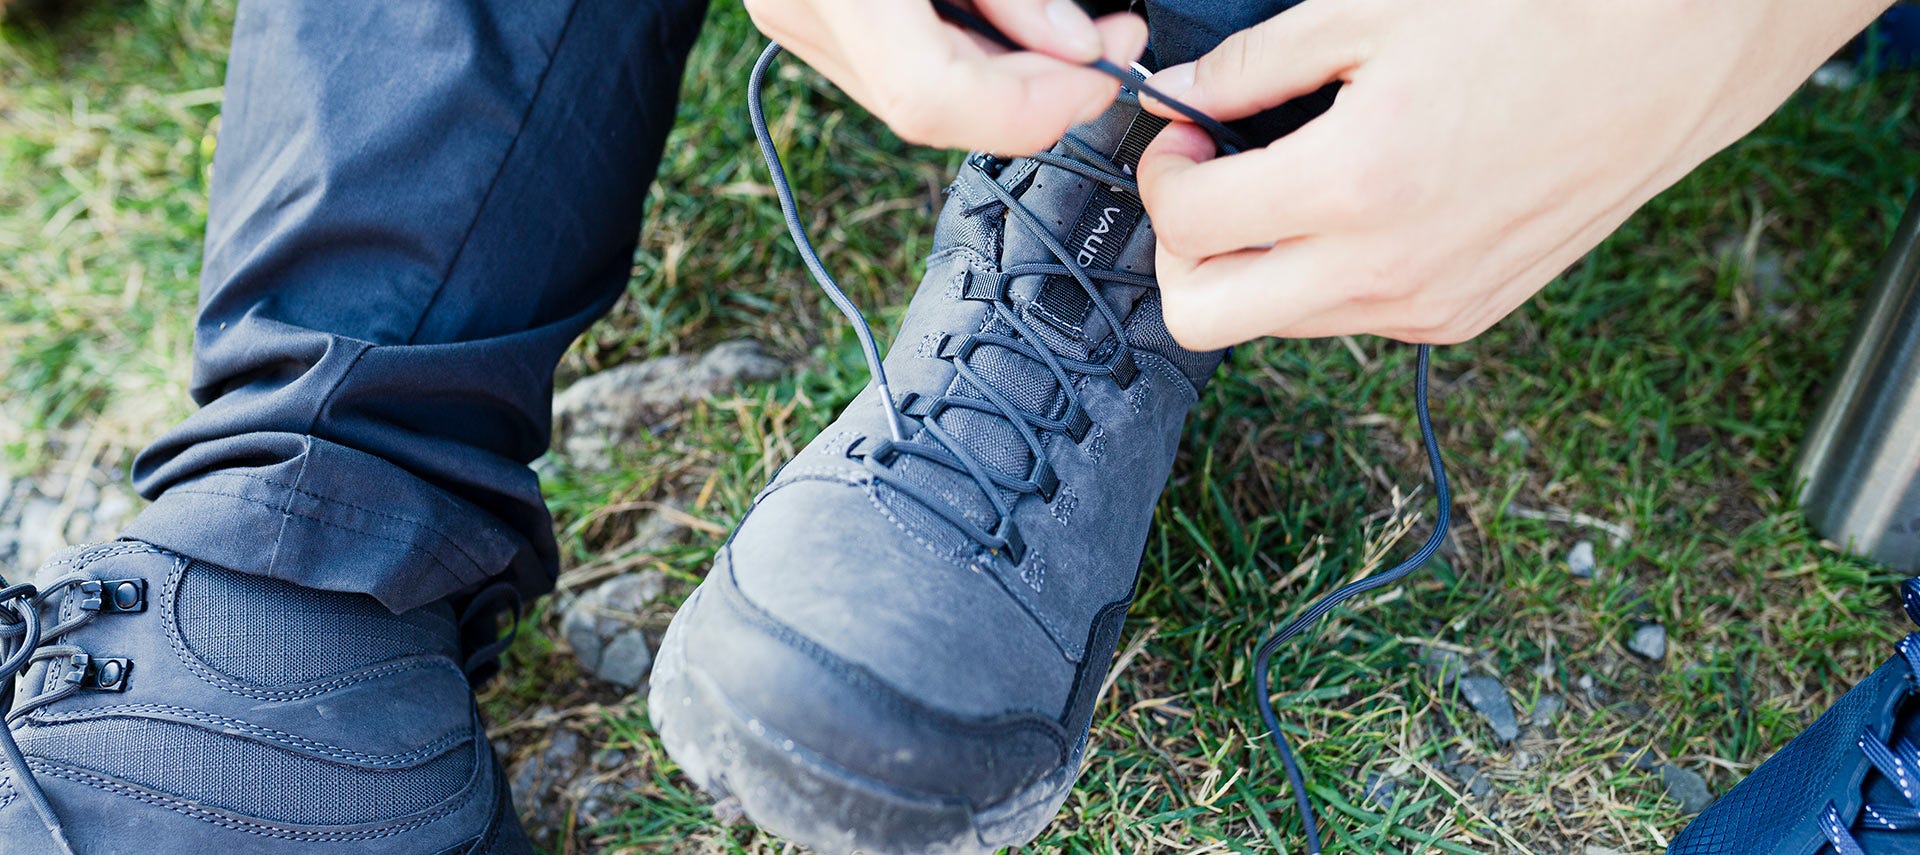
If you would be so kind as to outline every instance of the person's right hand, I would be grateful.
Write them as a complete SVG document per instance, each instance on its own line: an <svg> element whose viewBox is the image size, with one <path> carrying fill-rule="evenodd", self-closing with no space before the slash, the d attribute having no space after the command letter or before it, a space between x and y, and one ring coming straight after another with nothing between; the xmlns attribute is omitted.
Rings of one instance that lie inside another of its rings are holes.
<svg viewBox="0 0 1920 855"><path fill-rule="evenodd" d="M909 142L940 147L987 150L1004 155L1025 155L1052 145L1076 122L1093 118L1116 98L1118 82L1083 65L1102 56L1124 67L1139 57L1148 38L1144 21L1126 12L1093 21L1073 0L974 0L975 11L1028 51L1010 52L939 18L927 0L745 0L746 9L759 29L827 77Z"/></svg>

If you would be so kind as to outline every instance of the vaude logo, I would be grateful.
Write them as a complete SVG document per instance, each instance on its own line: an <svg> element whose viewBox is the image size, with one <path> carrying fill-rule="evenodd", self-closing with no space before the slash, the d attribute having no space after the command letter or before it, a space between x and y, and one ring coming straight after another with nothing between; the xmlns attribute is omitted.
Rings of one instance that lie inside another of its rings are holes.
<svg viewBox="0 0 1920 855"><path fill-rule="evenodd" d="M1082 243L1076 257L1077 263L1082 267L1091 267L1098 257L1098 249L1104 244L1106 235L1112 230L1115 216L1121 213L1122 209L1110 206L1103 209L1100 220L1089 235Z"/></svg>

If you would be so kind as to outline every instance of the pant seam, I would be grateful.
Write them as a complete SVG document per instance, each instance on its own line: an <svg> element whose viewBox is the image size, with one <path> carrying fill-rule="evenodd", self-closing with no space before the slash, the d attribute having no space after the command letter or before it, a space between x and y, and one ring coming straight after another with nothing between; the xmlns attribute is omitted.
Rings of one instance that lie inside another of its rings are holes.
<svg viewBox="0 0 1920 855"><path fill-rule="evenodd" d="M249 473L234 471L213 473L218 477L238 477L256 481L271 487L288 491L327 504L334 504L419 528L434 535L475 566L484 564L448 533L434 526L427 521L362 506L331 496L303 490L297 484L288 484L269 478ZM291 512L291 495L286 509ZM300 470L303 477L306 467L303 465Z"/></svg>
<svg viewBox="0 0 1920 855"><path fill-rule="evenodd" d="M273 504L251 497L214 490L193 488L177 488L168 491L168 495L203 495L227 498L245 502L278 511L283 517L282 531L283 535L287 519L295 517L306 519L327 527L395 544L410 552L418 553L428 558L461 585L469 584L460 574L433 552L399 539L339 524L321 517L294 511L289 508L277 508ZM272 575L270 562L267 575L273 578L280 578Z"/></svg>
<svg viewBox="0 0 1920 855"><path fill-rule="evenodd" d="M569 5L566 17L554 42L554 49L540 75L520 119L517 127L476 209L474 216L463 233L458 246L447 264L437 285L419 315L414 328L406 340L406 344L415 344L428 318L446 290L447 286L492 198L525 133L533 112L539 104L552 70L564 48L580 4L576 0Z"/></svg>

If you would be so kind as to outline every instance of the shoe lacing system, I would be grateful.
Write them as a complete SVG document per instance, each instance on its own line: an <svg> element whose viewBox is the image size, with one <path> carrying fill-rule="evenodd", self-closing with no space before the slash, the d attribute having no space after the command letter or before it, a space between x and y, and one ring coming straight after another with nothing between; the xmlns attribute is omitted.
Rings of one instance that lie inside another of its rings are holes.
<svg viewBox="0 0 1920 855"><path fill-rule="evenodd" d="M15 771L15 780L61 852L72 853L60 821L36 779L12 733L12 723L40 709L86 691L125 691L133 663L127 659L97 657L65 638L106 614L145 611L146 591L144 580L102 580L72 573L41 588L31 584L8 585L0 578L0 710L5 726L0 726L0 754ZM40 663L49 664L48 688L15 701L17 683ZM70 618L49 624L43 613L50 608L57 612L70 593L78 591L81 596Z"/></svg>
<svg viewBox="0 0 1920 855"><path fill-rule="evenodd" d="M1899 803L1865 803L1860 810L1860 821L1872 828L1891 831L1920 831L1920 749L1909 740L1891 734L1876 734L1869 728L1859 737L1857 744L1871 766L1898 790L1903 801ZM1867 855L1849 830L1852 823L1842 816L1838 806L1830 802L1821 813L1819 826L1838 855ZM1908 668L1910 681L1920 684L1920 633L1912 633L1901 639L1896 645ZM1920 578L1911 578L1902 583L1902 599L1909 617L1920 624Z"/></svg>
<svg viewBox="0 0 1920 855"><path fill-rule="evenodd" d="M808 272L852 325L889 424L890 438L863 448L864 437L854 448L875 479L905 493L952 523L986 548L1018 563L1025 552L1000 489L1019 494L1035 493L1049 500L1057 483L1045 463L1037 429L1073 434L1086 428L1085 414L1074 394L1072 375L1107 376L1126 387L1135 370L1122 322L1100 293L1098 282L1158 287L1151 277L1081 267L1059 240L996 179L990 158L969 158L968 168L986 170L992 199L961 213L970 216L1001 209L1025 226L1060 263L1015 266L977 287L995 288L1021 274L1069 275L1082 287L1109 325L1116 345L1106 363L1072 359L1052 352L1001 292L992 295L995 315L1019 333L1019 337L976 334L960 340L943 339L940 352L984 399L952 396L924 398L915 393L896 400L889 387L879 346L864 315L825 267L801 220L789 179L771 137L761 99L766 73L783 48L771 42L754 65L749 84L750 118L790 234ZM1355 581L1328 594L1258 646L1254 673L1255 701L1283 767L1301 815L1309 853L1322 853L1323 844L1301 771L1273 710L1268 674L1274 653L1346 600L1397 582L1419 568L1439 550L1450 528L1451 492L1429 411L1430 345L1417 346L1414 407L1439 506L1432 533L1414 553L1392 568ZM973 347L991 343L1044 363L1068 398L1066 413L1057 420L1023 410L973 372L965 360ZM939 410L963 406L1002 417L1017 427L1036 461L1028 478L1011 477L986 465L935 423ZM993 532L975 524L951 504L899 475L892 463L911 455L970 476L988 497L999 520ZM1118 79L1126 87L1161 102L1209 133L1223 154L1235 154L1249 145L1223 123L1155 90L1145 78L1100 58L1086 66ZM1045 151L1028 159L1118 187L1137 198L1138 188L1132 176L1070 134L1062 140L1073 157ZM983 19L944 0L932 0L937 13L1012 51L1025 50ZM909 417L918 418L925 438L909 438Z"/></svg>
<svg viewBox="0 0 1920 855"><path fill-rule="evenodd" d="M1102 283L1153 288L1154 279L1124 271L1082 268L1073 253L997 178L1007 163L986 155L968 158L964 167L986 178L981 184L992 197L960 212L965 219L1003 213L1026 228L1058 262L1015 264L993 274L965 272L960 286L963 297L990 302L993 317L1015 332L1012 336L988 331L927 341L928 355L946 361L978 396L907 394L896 399L887 385L871 331L860 311L819 261L799 217L791 188L767 129L761 97L763 76L780 49L772 44L756 64L750 88L750 113L790 229L818 283L854 323L887 412L890 438L876 441L861 437L847 451L880 483L909 497L947 521L987 551L1019 565L1027 549L1013 521L1013 503L1026 494L1052 502L1061 483L1046 458L1041 432L1053 432L1080 443L1093 426L1079 395L1075 377L1104 377L1122 388L1130 387L1139 374L1122 319L1102 293ZM1056 352L1023 316L1007 291L1008 283L1025 276L1066 277L1077 283L1111 331L1112 342L1101 346L1105 360L1080 359ZM1043 365L1065 398L1064 411L1057 417L1024 409L968 363L981 347L996 347ZM1023 476L990 465L938 422L943 412L962 408L998 418L1014 428L1033 463ZM1026 159L1076 174L1137 198L1137 182L1128 171L1071 134L1061 141L1069 154L1041 152ZM971 479L991 506L995 520L984 527L927 486L903 474L898 464L910 458L926 461ZM917 434L906 419L918 421Z"/></svg>

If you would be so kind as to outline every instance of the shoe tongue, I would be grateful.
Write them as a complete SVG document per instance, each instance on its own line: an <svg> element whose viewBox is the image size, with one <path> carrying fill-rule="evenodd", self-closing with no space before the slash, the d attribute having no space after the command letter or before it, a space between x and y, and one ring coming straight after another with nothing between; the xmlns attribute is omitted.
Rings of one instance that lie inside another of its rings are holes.
<svg viewBox="0 0 1920 855"><path fill-rule="evenodd" d="M1070 262L1091 270L1112 270L1124 263L1123 250L1146 219L1136 194L1042 163L1024 181L1018 200L1075 258ZM1028 327L1043 339L1040 345L1069 358L1088 360L1113 333L1078 280L1070 276L1028 277L1016 286L1015 300ZM1065 414L1067 399L1047 365L1003 347L987 345L976 348L966 364L982 382L1023 410L1056 419ZM1034 459L1020 428L1000 415L956 407L941 413L936 423L984 465L1013 478L1029 477ZM1129 173L1165 120L1140 110L1129 94L1100 117L1069 131L1076 139ZM991 528L998 516L969 476L922 461L903 461L901 471L914 473L982 527ZM1032 263L1062 264L1021 219L1008 215L1005 220L1001 269ZM1095 282L1117 316L1123 318L1145 292L1144 288ZM1013 325L995 316L981 332L1012 339L1025 338ZM986 400L989 396L965 378L956 379L953 394ZM1080 156L1064 143L1053 151L1068 158ZM1019 164L1004 170L1003 175L1018 175Z"/></svg>
<svg viewBox="0 0 1920 855"><path fill-rule="evenodd" d="M1034 181L1020 199L1075 257L1068 263L1090 271L1112 271L1121 265L1123 252L1147 218L1136 193L1114 186L1096 183L1065 171L1043 166L1039 170L1054 182ZM1056 352L1082 359L1113 332L1078 280L1071 276L1051 276L1032 286L1032 295L1022 311ZM1130 95L1124 95L1103 116L1069 131L1076 139L1109 158L1123 173L1132 174L1144 150L1168 121L1140 109ZM1025 263L1061 263L1025 226L1010 218L1003 268ZM1118 317L1123 318L1147 289L1096 281L1096 285ZM1075 189L1093 183L1091 193L1047 192L1053 185ZM1054 151L1073 158L1075 152L1062 144Z"/></svg>

